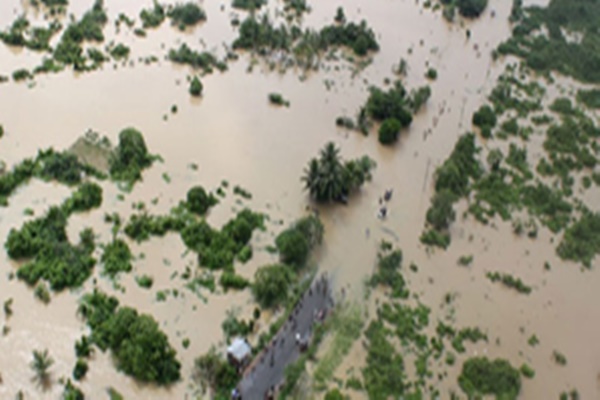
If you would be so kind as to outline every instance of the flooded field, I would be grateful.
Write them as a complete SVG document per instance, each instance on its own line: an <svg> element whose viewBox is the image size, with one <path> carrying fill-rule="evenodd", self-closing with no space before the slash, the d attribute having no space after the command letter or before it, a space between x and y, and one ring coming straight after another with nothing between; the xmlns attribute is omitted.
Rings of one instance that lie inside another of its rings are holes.
<svg viewBox="0 0 600 400"><path fill-rule="evenodd" d="M100 244L111 241L111 225L104 222L104 214L118 213L125 220L135 212L131 205L143 201L151 214L167 214L196 183L215 191L224 179L231 183L226 196L210 212L207 221L218 228L244 206L268 215L265 231L253 233L254 256L248 264L235 266L237 273L250 280L259 266L278 261L267 249L280 231L315 207L325 227L324 243L311 260L321 272L328 272L340 297L342 288L350 301L364 301L364 282L374 270L380 241L387 240L404 252L404 265L417 264L418 272L406 272L412 293L431 308L433 322L445 316L444 297L454 292L454 320L458 326L477 326L488 334L489 341L469 345L445 378L436 383L443 399L461 392L457 380L463 359L477 354L505 358L518 368L525 362L535 367L535 379L523 379L520 399L550 399L576 387L582 399L600 398L600 291L597 257L589 269L560 259L555 252L557 237L543 227L535 240L514 236L510 221L497 220L486 226L463 216L467 204L456 205L456 221L451 225L452 245L446 250L426 248L419 240L432 193L435 169L448 157L458 137L472 128L471 115L484 101L511 58L493 60L490 53L510 35L510 1L491 0L485 12L477 20L448 24L440 13L415 0L348 0L337 2L313 2L302 24L318 28L330 23L338 7L343 5L348 21L366 20L375 32L380 48L362 71L346 60L324 61L320 69L306 74L292 68L281 74L259 61L250 73L251 57L242 51L238 60L228 62L228 70L203 76L203 97L190 97L187 79L193 70L168 61L168 50L186 42L191 48L212 51L221 59L237 34L230 19L247 14L226 2L202 1L208 20L183 32L166 22L140 39L125 25L117 32L113 23L121 12L137 20L140 9L150 7L151 1L104 1L109 20L104 30L105 42L121 42L132 48L128 62L106 62L101 69L83 73L70 71L36 75L34 81L0 83L0 121L6 133L0 140L0 158L10 167L46 148L67 149L89 129L117 143L120 130L133 126L143 133L149 151L163 158L146 171L129 194L109 180L100 182L104 198L101 208L71 217L67 231L72 241L84 227L92 227ZM166 388L137 382L116 369L109 353L94 352L88 374L78 385L89 399L108 399L107 388L113 387L127 399L202 399L191 378L194 359L214 346L224 346L221 324L232 308L246 319L256 306L250 290L194 294L180 277L188 266L195 270L197 261L174 232L140 244L127 241L134 256L133 271L118 278L120 289L100 272L99 266L80 289L54 294L47 306L34 297L33 289L12 276L19 266L2 250L0 260L0 302L13 298L13 315L0 320L10 331L0 338L0 399L11 399L21 390L25 399L57 399L62 393L61 377L70 377L76 358L72 345L89 330L77 311L80 297L97 286L126 305L153 316L167 335L182 364L180 381ZM379 145L374 128L369 136L336 127L336 116L354 117L367 98L369 85L382 86L402 57L409 64L404 83L409 90L429 83L433 95L392 147ZM367 155L377 162L372 181L351 197L350 205L314 205L299 180L308 161L330 140L339 146L344 159ZM66 199L72 191L67 187L34 179L9 198L9 206L0 208L0 237ZM0 48L0 74L10 76L15 69L38 66L42 55L26 49L17 50L3 44ZM30 364L32 350L48 348L55 362L51 369L52 386L44 391L33 382ZM0 4L0 27L7 27L24 11L32 24L43 23L43 15L23 0L3 0ZM493 270L514 274L534 288L526 297L489 281L485 274ZM350 368L358 372L364 364L365 351L359 339L335 373L345 379ZM591 211L600 212L600 190L597 185L581 196ZM394 189L386 220L377 218L382 194L387 189ZM548 87L544 101L551 102L561 84L569 90L579 83L561 79ZM79 19L93 1L71 0L67 11ZM275 107L266 100L271 92L281 93L291 104L286 108ZM151 291L140 288L134 278L145 273L155 278ZM250 201L233 195L232 186L239 185L253 194ZM157 302L156 291L178 288L179 294ZM551 357L557 349L569 359L566 366L558 366ZM459 266L456 262L463 255L474 255L471 267ZM369 296L368 315L375 316L377 294ZM540 153L542 141L531 140L529 153L535 161L536 145ZM428 81L424 74L431 66L439 72L436 80ZM281 1L269 1L269 12L282 9ZM527 339L535 333L541 344L528 347ZM147 65L140 59L155 55L159 61ZM365 392L352 392L351 398L368 398ZM260 321L264 328L270 321L265 312ZM436 374L447 369L440 365L431 367ZM324 393L310 393L307 397L322 398Z"/></svg>

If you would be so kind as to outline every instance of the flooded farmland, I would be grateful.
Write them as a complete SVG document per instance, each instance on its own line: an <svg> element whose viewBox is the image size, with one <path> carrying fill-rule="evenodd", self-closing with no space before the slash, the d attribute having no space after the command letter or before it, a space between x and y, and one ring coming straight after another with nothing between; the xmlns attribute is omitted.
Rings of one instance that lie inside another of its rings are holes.
<svg viewBox="0 0 600 400"><path fill-rule="evenodd" d="M124 222L139 212L139 202L150 215L167 215L195 184L215 193L222 187L225 193L206 215L207 223L219 230L243 207L265 214L264 229L256 229L251 237L252 258L245 264L235 261L235 273L252 282L260 267L280 260L272 248L279 233L315 209L324 227L323 242L307 263L319 273L328 273L339 301L361 304L365 329L389 299L386 289L364 285L375 272L382 240L403 251L402 271L411 294L405 301L430 307L428 335L435 335L436 321L450 321L458 327L478 327L488 338L467 345L453 363L429 359L427 384L420 387L424 398L468 398L458 382L462 364L470 357L503 358L517 369L525 363L535 369L535 378L522 377L518 399L551 399L576 390L580 399L600 399L600 327L598 257L592 259L590 267L560 257L556 250L564 231L554 233L540 222L535 239L514 234L514 219L528 210L523 206L512 219L491 218L487 226L474 218L465 199L455 202L455 219L447 230L453 240L447 249L425 245L420 239L427 222L426 214L435 191L436 171L451 154L460 135L473 130L472 115L487 99L508 65L519 62L514 55L493 59L492 52L511 35L511 1L491 0L479 18L447 21L431 2L407 0L347 0L336 2L309 2L310 11L301 18L302 27L318 29L330 24L340 5L348 21L368 21L380 48L357 62L345 47L330 57L322 53L318 70L304 71L300 67L272 68L278 53L263 56L239 49L227 61L227 70L203 74L168 59L169 50L183 44L225 60L239 32L232 19L244 20L249 12L233 8L229 2L198 1L207 20L182 31L167 20L141 37L122 23L117 30L114 23L122 12L141 26L139 11L152 7L152 1L103 1L108 20L100 50L113 41L131 48L126 60L109 60L96 70L77 72L69 65L63 71L0 84L0 121L5 133L0 139L0 158L9 169L43 149L67 150L90 129L117 146L120 131L132 126L141 132L150 153L160 156L129 191L110 179L96 181L102 189L102 206L68 217L67 236L73 244L84 227L94 229L97 265L81 286L53 292L47 305L34 296L34 288L15 276L24 263L1 251L0 302L12 299L12 316L5 312L0 321L5 330L0 340L0 398L60 399L77 359L73 344L91 331L78 309L82 297L96 288L157 321L181 363L180 379L168 385L140 381L118 369L113 352L96 349L89 359L89 372L76 384L88 399L107 399L110 387L127 399L179 399L210 398L192 378L195 360L214 346L222 352L226 346L222 324L232 312L249 320L257 304L252 290L190 290L184 277L187 269L199 274L206 270L174 230L141 242L119 233L132 252L132 271L111 279L102 273L101 254L114 235L104 215L117 213ZM377 122L367 134L336 126L337 116L355 117L368 98L371 85L391 89L401 58L408 66L401 80L408 90L428 85L432 95L391 147L377 141ZM311 200L300 179L307 164L329 142L336 144L344 160L367 156L377 163L370 181L349 196L348 205L331 202L323 204ZM69 198L71 187L33 178L8 196L8 206L0 208L0 237L5 240L11 232ZM340 383L368 368L364 332L334 368L326 389L338 388L351 399L380 398L367 388L358 391ZM14 70L35 68L46 54L0 44L0 75L11 76ZM33 7L28 0L3 0L0 5L0 27L8 28L19 15L25 14L31 25L47 25L44 8ZM553 80L540 80L546 87L541 102L547 108L559 96L574 98L577 88L598 88L593 82L584 84L556 73ZM300 383L308 390L295 390L289 398L324 398L326 392L311 385L311 374L333 341L325 338ZM47 385L37 384L30 364L33 350L47 349L54 360ZM600 191L597 183L584 191L576 177L573 193L593 214L600 211ZM492 281L485 274L498 271L521 279L532 288L528 296ZM284 310L263 310L248 338L253 345ZM71 0L60 22L66 27L71 16L78 21L93 4L91 0ZM526 145L532 171L544 154L543 137L534 133ZM271 0L259 11L282 23L284 2ZM508 144L476 136L483 155L496 146L508 150ZM201 74L202 97L190 96L188 78ZM282 108L269 103L269 93L281 93L290 104ZM378 218L385 190L394 189L384 218ZM416 374L409 351L404 362L408 381ZM135 278L145 274L154 278L150 289L141 288ZM233 194L236 184L252 194L246 197ZM598 109L586 113L598 127ZM565 365L555 362L556 351L568 359ZM402 352L402 337L389 340ZM436 80L425 77L429 68L437 70ZM459 258L472 255L468 266L458 264ZM527 344L532 335L540 339L538 345ZM59 32L49 43L58 46ZM546 6L542 0L524 4ZM143 62L154 55L156 62Z"/></svg>

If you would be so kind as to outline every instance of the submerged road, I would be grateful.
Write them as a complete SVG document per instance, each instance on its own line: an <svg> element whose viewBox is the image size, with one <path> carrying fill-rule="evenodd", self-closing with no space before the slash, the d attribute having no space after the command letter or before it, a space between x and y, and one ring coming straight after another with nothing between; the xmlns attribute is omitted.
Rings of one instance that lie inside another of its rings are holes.
<svg viewBox="0 0 600 400"><path fill-rule="evenodd" d="M259 400L264 399L267 392L271 386L277 388L284 380L285 367L297 360L300 354L300 347L297 343L296 337L299 333L303 340L312 337L313 327L315 316L321 312L326 316L333 304L331 296L329 280L323 276L313 283L296 305L289 318L265 350L256 356L252 363L245 371L244 376L238 387L243 400Z"/></svg>

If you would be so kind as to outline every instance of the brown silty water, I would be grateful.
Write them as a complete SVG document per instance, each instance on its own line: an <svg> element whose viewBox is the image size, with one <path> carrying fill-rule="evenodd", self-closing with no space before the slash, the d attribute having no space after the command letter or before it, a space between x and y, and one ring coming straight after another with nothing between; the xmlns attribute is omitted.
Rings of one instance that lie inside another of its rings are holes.
<svg viewBox="0 0 600 400"><path fill-rule="evenodd" d="M247 188L254 195L248 206L271 216L267 231L254 236L255 256L248 265L236 267L239 273L250 278L258 266L276 260L264 250L279 230L306 212L307 198L298 179L305 164L329 140L339 145L346 159L367 154L379 163L372 182L351 199L351 205L319 208L326 227L325 245L316 257L320 269L332 275L338 288L349 287L349 296L362 296L362 280L372 271L380 238L392 241L404 250L405 264L413 260L421 269L411 277L411 288L433 309L432 320L444 314L438 307L447 291L460 293L455 303L457 326L479 326L489 334L489 343L470 346L467 353L506 357L516 366L526 361L536 369L536 379L524 381L522 397L528 399L554 398L561 391L575 386L584 399L598 397L600 314L597 308L599 278L594 270L581 273L578 266L558 261L546 230L534 241L514 238L509 225L498 223L496 229L458 218L452 229L453 243L447 252L427 253L418 240L430 198L433 171L450 152L458 136L470 128L470 116L493 86L504 65L492 62L489 52L509 34L510 2L495 0L480 20L467 24L473 39L466 41L465 28L445 23L441 16L412 1L351 1L342 2L349 20L366 19L377 34L381 47L371 65L352 79L352 68L343 61L337 71L331 64L301 81L294 70L283 75L258 68L247 74L247 56L229 65L229 71L204 77L204 97L200 100L189 99L186 78L191 71L164 61L165 53L183 41L223 54L222 43L230 43L236 34L229 22L233 11L227 3L205 1L208 21L184 34L166 24L139 40L124 26L117 35L111 22L106 27L107 42L114 39L131 46L133 65L107 64L103 70L84 74L63 73L37 77L33 88L11 82L0 86L0 121L7 132L0 142L0 156L9 166L45 147L67 148L89 128L116 140L119 130L132 125L143 132L149 149L165 159L144 173L144 181L120 202L116 186L103 182L104 198L102 209L70 219L69 234L73 239L82 228L91 225L102 243L110 240L110 227L102 221L105 211L130 216L132 202L144 201L152 213L166 213L196 183L215 190L223 178ZM95 268L98 285L127 304L156 317L182 360L182 381L168 389L139 384L115 370L109 355L97 353L80 388L92 399L105 398L106 387L113 386L128 399L193 398L189 376L195 357L223 341L220 325L229 309L239 307L242 317L248 317L254 305L249 292L207 295L207 304L183 287L183 280L171 275L196 262L176 235L168 235L140 245L130 244L137 257L133 273L119 279L126 293L119 293ZM21 389L28 398L57 398L63 387L55 382L62 376L70 376L75 360L73 342L88 330L76 314L78 298L92 287L92 279L80 290L54 295L49 306L39 303L24 283L7 279L16 266L3 255L0 279L0 300L14 298L14 315L5 323L12 330L0 340L0 398L11 398ZM405 82L410 89L425 84L427 63L438 70L438 79L430 83L434 96L394 147L382 148L374 137L336 129L333 122L338 115L353 116L366 97L368 84L382 85L402 56L410 67ZM0 209L0 238L27 219L22 211L30 206L37 215L68 196L68 188L35 182L18 191L7 208ZM56 361L52 369L54 384L46 393L33 385L29 365L32 350L47 348ZM531 296L521 296L487 281L485 271L509 271L535 287ZM8 75L17 68L37 66L41 56L0 46L0 73ZM339 3L315 2L304 23L317 28L330 22ZM110 21L121 12L134 17L152 2L106 0ZM218 226L224 223L238 206L232 193L211 212L209 222ZM0 3L0 26L8 26L22 8L21 2L13 0ZM386 222L377 220L378 200L386 188L395 188ZM278 91L291 101L291 108L278 109L268 105L267 94ZM363 346L357 345L339 369L340 373L364 359ZM150 292L137 287L133 277L145 273L154 276L155 284ZM443 395L456 389L457 366L439 386ZM156 290L178 288L182 294L157 303ZM474 265L468 269L456 267L456 260L464 254L474 254ZM550 358L555 348L568 357L567 367L557 367ZM68 10L78 16L91 6L91 2L73 1ZM585 198L593 209L600 204L597 189ZM527 338L535 332L542 343L534 349L526 345ZM138 57L157 56L160 62L148 66L138 62ZM180 344L186 336L192 343L187 350ZM545 260L553 266L551 273L543 270ZM172 104L178 105L178 114L169 113ZM165 183L161 174L168 173L172 183ZM193 172L187 164L196 163L200 168ZM271 9L281 8L280 2L272 2ZM329 90L324 80L334 81Z"/></svg>

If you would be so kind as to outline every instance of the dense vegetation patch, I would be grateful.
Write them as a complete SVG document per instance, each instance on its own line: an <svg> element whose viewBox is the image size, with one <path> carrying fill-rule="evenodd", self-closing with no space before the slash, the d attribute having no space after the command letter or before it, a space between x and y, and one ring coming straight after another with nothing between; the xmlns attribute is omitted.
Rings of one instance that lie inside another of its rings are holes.
<svg viewBox="0 0 600 400"><path fill-rule="evenodd" d="M132 268L131 262L132 258L132 255L128 245L122 239L115 239L105 246L101 259L104 266L104 273L113 279L119 272L130 272Z"/></svg>
<svg viewBox="0 0 600 400"><path fill-rule="evenodd" d="M288 57L285 62L295 63L306 68L317 68L320 54L332 49L349 48L356 56L365 56L370 52L380 49L372 30L364 20L358 24L351 22L341 21L323 28L319 32L307 28L304 32L296 25L287 26L283 24L277 27L271 22L266 14L259 16L250 14L240 25L238 36L231 45L235 49L251 50L261 55L267 55L272 52L277 51L284 52ZM298 3L298 9L304 10L299 0L293 0L290 4Z"/></svg>
<svg viewBox="0 0 600 400"><path fill-rule="evenodd" d="M119 143L111 156L109 161L111 178L117 181L124 182L132 186L136 181L141 180L141 172L152 164L155 158L148 153L145 141L141 133L137 130L133 128L127 128L119 133Z"/></svg>
<svg viewBox="0 0 600 400"><path fill-rule="evenodd" d="M573 225L566 229L565 233L562 240L557 249L557 253L562 259L567 260L577 261L582 263L589 268L594 257L600 253L600 214L585 211L577 221Z"/></svg>
<svg viewBox="0 0 600 400"><path fill-rule="evenodd" d="M292 272L287 266L280 264L276 264L260 267L256 272L254 278L254 282L252 286L252 291L257 302L263 307L270 308L282 303L288 297L288 290L292 282Z"/></svg>
<svg viewBox="0 0 600 400"><path fill-rule="evenodd" d="M157 322L148 314L139 314L136 310L129 307L120 306L117 299L96 290L92 293L84 295L78 311L85 319L91 330L91 340L103 351L110 349L114 357L118 368L126 374L144 382L150 382L162 385L169 385L179 380L181 366L176 357L176 353L169 343L166 335L161 331Z"/></svg>
<svg viewBox="0 0 600 400"><path fill-rule="evenodd" d="M450 237L447 231L455 216L452 204L462 197L468 196L472 182L480 178L482 169L476 157L479 150L475 143L475 137L471 132L460 137L448 159L435 171L435 194L432 200L432 204L427 213L427 221L430 226L429 230L423 233L420 240L425 244L446 248L450 242Z"/></svg>
<svg viewBox="0 0 600 400"><path fill-rule="evenodd" d="M260 9L263 5L266 5L267 1L268 0L233 0L232 3L232 7L240 9L253 11L256 10Z"/></svg>
<svg viewBox="0 0 600 400"><path fill-rule="evenodd" d="M304 266L312 249L321 244L323 236L323 225L317 217L313 216L308 216L297 221L289 228L280 233L276 238L275 243L282 263L289 264L297 268Z"/></svg>
<svg viewBox="0 0 600 400"><path fill-rule="evenodd" d="M67 238L66 229L68 214L60 207L51 207L47 214L42 217L26 222L20 230L11 229L5 243L5 247L10 258L15 260L32 259L17 270L17 277L32 286L42 279L49 282L53 290L59 291L69 287L79 287L90 275L95 263L92 253L94 249L94 239L93 232L89 229L81 232L79 245L72 245Z"/></svg>
<svg viewBox="0 0 600 400"><path fill-rule="evenodd" d="M458 379L461 389L469 396L495 395L497 399L516 399L519 394L521 386L521 379L518 370L512 367L508 361L500 359L491 361L485 357L475 357L467 360L464 364L460 375Z"/></svg>
<svg viewBox="0 0 600 400"><path fill-rule="evenodd" d="M556 71L582 81L596 83L600 82L600 56L599 47L600 33L597 29L597 22L600 18L600 8L595 0L551 0L548 6L544 8L533 6L520 9L513 19L514 24L512 37L498 47L498 53L515 55L525 60L528 66L537 71L541 72Z"/></svg>
<svg viewBox="0 0 600 400"><path fill-rule="evenodd" d="M386 91L376 87L371 87L369 97L363 109L359 112L358 125L359 129L368 134L369 119L382 123L379 132L379 139L382 144L390 144L395 142L401 129L406 128L411 125L413 116L427 101L431 94L431 90L427 85L410 93L409 94L400 81L396 81L393 87Z"/></svg>
<svg viewBox="0 0 600 400"><path fill-rule="evenodd" d="M172 25L177 26L182 30L189 26L193 26L198 23L206 20L206 14L202 8L192 1L184 4L177 4L170 9L167 13L167 15L171 20Z"/></svg>
<svg viewBox="0 0 600 400"><path fill-rule="evenodd" d="M195 186L188 190L186 199L187 201L186 205L188 209L192 212L198 215L204 215L212 207L218 203L217 199L212 193L208 194L203 187L198 185L199 186Z"/></svg>
<svg viewBox="0 0 600 400"><path fill-rule="evenodd" d="M87 11L79 21L73 22L67 26L58 44L53 51L54 60L65 65L72 65L75 70L80 71L84 71L97 68L98 64L95 61L90 67L83 52L82 44L86 41L93 42L103 42L104 38L103 29L108 20L104 7L103 0L96 0L91 10Z"/></svg>
<svg viewBox="0 0 600 400"><path fill-rule="evenodd" d="M490 281L495 282L500 282L506 287L514 289L520 293L527 294L531 293L531 287L522 282L520 278L515 278L510 274L495 272L487 272L486 276Z"/></svg>
<svg viewBox="0 0 600 400"><path fill-rule="evenodd" d="M178 49L173 49L169 50L168 57L170 60L176 63L189 65L195 69L200 69L206 73L212 73L214 67L220 71L227 70L227 66L224 62L218 61L214 55L206 51L199 53L193 50L186 44L182 43Z"/></svg>
<svg viewBox="0 0 600 400"><path fill-rule="evenodd" d="M346 202L349 195L354 191L358 189L367 181L371 180L371 171L375 166L375 162L365 155L359 159L347 161L342 161L339 154L339 150L332 142L328 142L320 152L319 158L313 158L309 163L302 178L305 188L313 199L319 202L328 202L337 201Z"/></svg>
<svg viewBox="0 0 600 400"><path fill-rule="evenodd" d="M164 7L155 0L154 3L154 7L151 9L143 9L140 13L140 17L144 29L149 28L155 28L161 25L166 17Z"/></svg>

